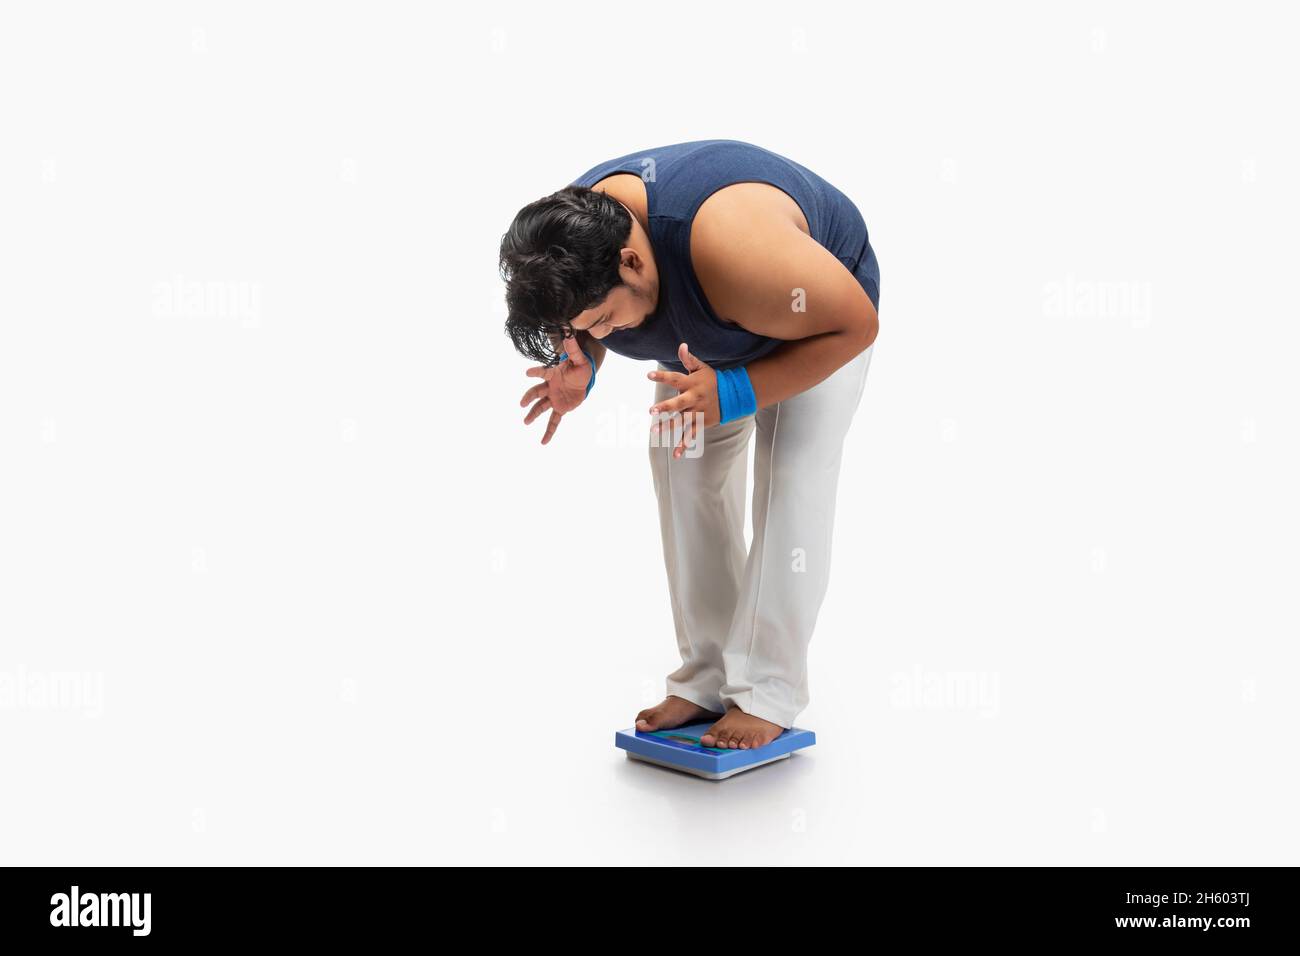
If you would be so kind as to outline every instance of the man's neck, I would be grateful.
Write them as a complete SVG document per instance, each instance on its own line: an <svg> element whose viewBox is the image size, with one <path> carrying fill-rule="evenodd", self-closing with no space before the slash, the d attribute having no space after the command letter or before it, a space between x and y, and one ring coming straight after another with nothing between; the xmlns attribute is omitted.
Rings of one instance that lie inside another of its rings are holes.
<svg viewBox="0 0 1300 956"><path fill-rule="evenodd" d="M638 174L624 173L607 177L594 185L593 189L604 192L624 205L639 224L647 238L649 234L648 203L645 183Z"/></svg>

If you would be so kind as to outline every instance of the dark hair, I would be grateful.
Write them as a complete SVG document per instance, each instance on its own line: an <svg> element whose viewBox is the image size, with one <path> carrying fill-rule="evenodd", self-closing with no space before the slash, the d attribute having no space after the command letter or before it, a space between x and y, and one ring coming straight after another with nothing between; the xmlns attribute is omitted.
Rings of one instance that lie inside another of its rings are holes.
<svg viewBox="0 0 1300 956"><path fill-rule="evenodd" d="M620 252L631 234L631 218L625 207L615 199L586 187L570 186L521 208L501 240L499 269L506 284L506 332L520 353L548 366L565 353L555 350L550 336L567 334L570 321L583 311L600 303L621 281L619 274Z"/></svg>

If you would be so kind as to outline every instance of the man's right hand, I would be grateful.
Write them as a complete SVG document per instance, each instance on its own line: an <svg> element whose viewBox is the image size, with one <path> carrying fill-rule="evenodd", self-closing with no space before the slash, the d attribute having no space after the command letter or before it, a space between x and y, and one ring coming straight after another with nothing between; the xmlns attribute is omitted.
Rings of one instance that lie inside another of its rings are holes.
<svg viewBox="0 0 1300 956"><path fill-rule="evenodd" d="M528 389L520 401L521 408L534 402L525 419L525 424L530 424L547 410L551 411L541 442L545 444L549 442L564 415L578 407L584 401L593 370L590 362L578 345L576 335L563 339L567 359L552 367L538 366L527 369L526 376L544 380Z"/></svg>

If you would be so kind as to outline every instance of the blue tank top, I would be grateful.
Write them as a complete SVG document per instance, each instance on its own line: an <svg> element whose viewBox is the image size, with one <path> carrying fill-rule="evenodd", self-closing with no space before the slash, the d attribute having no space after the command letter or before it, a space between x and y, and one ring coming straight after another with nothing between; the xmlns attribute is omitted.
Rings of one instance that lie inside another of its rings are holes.
<svg viewBox="0 0 1300 956"><path fill-rule="evenodd" d="M610 350L628 358L657 361L676 371L684 370L676 358L678 343L687 342L693 354L716 369L745 365L775 349L784 341L753 333L721 319L708 303L692 266L689 243L692 220L702 203L718 189L740 182L763 182L783 190L801 207L812 237L851 271L878 309L879 270L862 215L843 193L805 167L760 147L733 140L703 140L650 149L604 162L580 176L573 184L589 187L616 172L640 175L646 187L650 239L660 280L659 299L655 311L639 326L609 334L600 341Z"/></svg>

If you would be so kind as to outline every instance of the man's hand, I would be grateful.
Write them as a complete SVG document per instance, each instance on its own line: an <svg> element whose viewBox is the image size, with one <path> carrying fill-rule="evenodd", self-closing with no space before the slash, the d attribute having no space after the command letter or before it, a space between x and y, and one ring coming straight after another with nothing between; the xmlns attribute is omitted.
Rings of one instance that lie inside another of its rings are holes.
<svg viewBox="0 0 1300 956"><path fill-rule="evenodd" d="M541 442L547 444L557 429L562 417L583 402L593 371L589 361L578 345L576 335L563 339L567 359L552 367L538 366L527 369L525 375L545 380L529 389L521 399L520 408L534 402L524 421L529 425L547 410L551 411Z"/></svg>
<svg viewBox="0 0 1300 956"><path fill-rule="evenodd" d="M662 382L680 391L677 397L656 404L649 409L651 414L668 413L681 416L681 437L673 450L673 458L681 458L702 427L710 427L720 422L720 407L717 391L717 378L715 370L691 354L685 342L679 345L679 360L687 370L687 374L656 370L647 374L652 381ZM660 432L662 422L652 425L652 431Z"/></svg>

